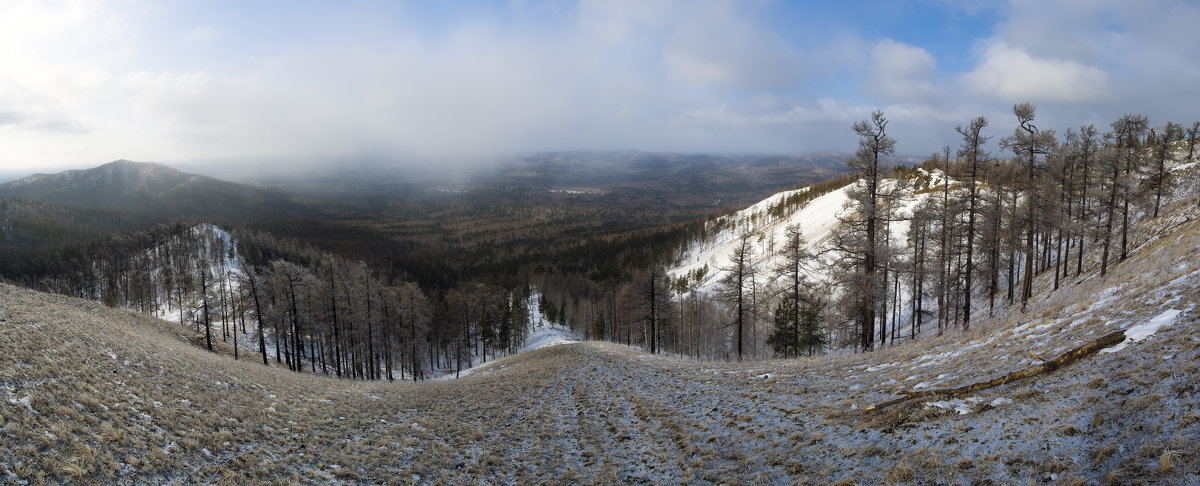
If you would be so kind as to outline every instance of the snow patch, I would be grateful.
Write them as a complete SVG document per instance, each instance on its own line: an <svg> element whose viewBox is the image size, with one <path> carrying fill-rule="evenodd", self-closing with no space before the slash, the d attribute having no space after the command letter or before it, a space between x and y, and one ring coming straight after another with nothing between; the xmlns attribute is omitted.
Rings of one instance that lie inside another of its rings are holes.
<svg viewBox="0 0 1200 486"><path fill-rule="evenodd" d="M988 404L994 408L999 406L1013 403L1011 399L1001 397L993 400Z"/></svg>
<svg viewBox="0 0 1200 486"><path fill-rule="evenodd" d="M1133 342L1139 342L1144 340L1158 331L1162 327L1171 325L1176 319L1182 311L1175 309L1169 309L1154 317L1145 323L1131 327L1125 331L1126 338L1123 342L1113 347L1100 351L1103 353L1111 353L1119 351L1123 349Z"/></svg>
<svg viewBox="0 0 1200 486"><path fill-rule="evenodd" d="M37 414L38 412L32 407L31 402L31 395L26 395L19 399L9 399L10 403L23 405L27 408L33 413Z"/></svg>
<svg viewBox="0 0 1200 486"><path fill-rule="evenodd" d="M886 363L868 367L865 371L872 372L881 370L887 368L897 366L900 362L893 362L891 363Z"/></svg>
<svg viewBox="0 0 1200 486"><path fill-rule="evenodd" d="M925 405L926 408L934 407L954 411L960 415L972 413L980 404L984 403L986 399L979 397L968 397L964 399L954 399L942 401L927 402ZM986 403L992 408L1013 403L1011 399L1000 397Z"/></svg>
<svg viewBox="0 0 1200 486"><path fill-rule="evenodd" d="M539 327L527 337L526 345L521 348L520 352L530 351L531 350L563 344L577 342L577 339L572 338L568 329L551 325Z"/></svg>

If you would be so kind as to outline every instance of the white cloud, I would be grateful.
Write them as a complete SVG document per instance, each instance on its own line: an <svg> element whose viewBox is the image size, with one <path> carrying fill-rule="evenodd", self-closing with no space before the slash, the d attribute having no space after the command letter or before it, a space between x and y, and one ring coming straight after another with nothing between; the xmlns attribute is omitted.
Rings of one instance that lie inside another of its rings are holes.
<svg viewBox="0 0 1200 486"><path fill-rule="evenodd" d="M1078 103L1097 101L1109 95L1108 76L1103 70L1074 61L1036 58L1023 49L1010 46L1004 43L995 43L984 51L980 64L972 71L963 75L962 79L970 90L984 95L1013 101L1040 101Z"/></svg>
<svg viewBox="0 0 1200 486"><path fill-rule="evenodd" d="M882 39L871 50L872 65L866 83L869 89L888 100L915 100L926 99L935 93L933 81L938 66L933 55L925 49L888 39Z"/></svg>
<svg viewBox="0 0 1200 486"><path fill-rule="evenodd" d="M803 60L798 51L788 42L726 7L699 8L697 14L681 17L665 46L663 55L672 74L687 83L702 86L767 88L778 88L793 85L800 80Z"/></svg>
<svg viewBox="0 0 1200 486"><path fill-rule="evenodd" d="M315 5L281 12L267 6L249 9L236 22L203 8L177 10L170 4L99 4L88 1L0 1L0 164L82 164L122 158L164 161L207 158L334 159L364 154L393 159L565 149L792 151L853 148L852 122L866 117L876 104L887 112L908 154L955 141L953 127L983 113L1003 127L1012 102L1034 101L1047 125L1106 123L1126 111L1146 112L1153 120L1186 120L1197 112L1193 92L1200 76L1200 51L1192 49L1200 8L1185 3L1050 4L1019 2L994 10L1003 16L981 39L966 33L951 40L980 46L969 60L942 44L869 37L849 26L817 27L817 16L780 22L768 16L781 11L769 3L722 0L583 0L576 6L515 3L511 12L462 15L434 8L433 25L406 7L364 21L377 10Z"/></svg>
<svg viewBox="0 0 1200 486"><path fill-rule="evenodd" d="M120 15L82 3L66 12L32 3L20 15L33 21L0 19L0 26L28 26L0 36L0 45L32 45L44 47L30 52L0 47L0 60L23 69L0 73L0 101L9 101L0 115L0 130L22 132L18 143L0 146L0 165L15 160L54 163L92 163L118 158L161 160L251 157L329 159L363 154L392 160L430 156L481 156L520 151L586 148L639 148L655 150L694 150L700 140L709 148L759 144L761 136L727 131L729 119L709 118L703 123L675 124L690 110L715 110L730 103L725 97L766 92L798 82L800 63L795 49L756 20L752 5L717 0L704 2L583 2L575 13L558 18L567 24L532 29L487 17L453 21L436 35L422 34L412 19L396 18L385 35L362 35L352 32L240 47L239 43L273 39L270 33L238 33L209 19L177 19L181 25L163 24L165 9L151 9L148 15ZM750 117L764 124L778 115L761 113ZM76 134L54 144L51 132ZM64 41L75 31L90 42ZM155 37L151 45L138 36Z"/></svg>
<svg viewBox="0 0 1200 486"><path fill-rule="evenodd" d="M220 31L208 25L201 25L190 31L186 36L189 41L204 43L212 42L220 39L221 35Z"/></svg>
<svg viewBox="0 0 1200 486"><path fill-rule="evenodd" d="M676 80L696 87L751 88L790 86L800 80L803 60L798 49L786 40L761 24L761 19L756 18L752 3L715 0L653 1L606 0L602 1L584 0L580 6L583 24L593 30L599 39L611 45L634 40L639 41L664 63L667 71Z"/></svg>

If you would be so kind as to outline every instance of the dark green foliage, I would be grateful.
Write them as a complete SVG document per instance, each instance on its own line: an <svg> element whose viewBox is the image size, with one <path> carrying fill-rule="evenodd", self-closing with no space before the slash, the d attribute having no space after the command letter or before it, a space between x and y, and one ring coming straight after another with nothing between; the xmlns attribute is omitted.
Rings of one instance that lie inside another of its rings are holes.
<svg viewBox="0 0 1200 486"><path fill-rule="evenodd" d="M793 358L799 356L799 333L796 327L797 313L796 302L789 299L783 299L776 306L774 314L774 321L775 325L773 333L767 339L767 344L771 346L776 357L781 358Z"/></svg>
<svg viewBox="0 0 1200 486"><path fill-rule="evenodd" d="M485 308L483 315L480 319L479 324L479 337L485 345L485 359L486 357L486 349L491 349L495 347L497 343L497 329L498 325L495 318L492 315L491 310Z"/></svg>
<svg viewBox="0 0 1200 486"><path fill-rule="evenodd" d="M828 339L820 328L824 306L823 301L818 300L814 303L802 305L799 312L799 320L800 324L798 349L809 356L820 353L828 343Z"/></svg>
<svg viewBox="0 0 1200 486"><path fill-rule="evenodd" d="M599 313L594 317L590 331L590 338L594 340L602 340L606 338L604 330L604 321L601 315Z"/></svg>
<svg viewBox="0 0 1200 486"><path fill-rule="evenodd" d="M798 309L796 300L782 299L776 306L774 316L775 327L772 333L767 339L767 344L771 346L775 356L779 358L793 358L806 355L811 356L822 351L827 343L827 338L820 329L821 316L824 305L820 300L812 304L800 304Z"/></svg>
<svg viewBox="0 0 1200 486"><path fill-rule="evenodd" d="M26 254L49 248L57 248L86 242L113 233L150 227L155 223L146 217L105 210L81 208L4 196L0 196L0 249ZM0 252L0 258L7 260L8 251Z"/></svg>
<svg viewBox="0 0 1200 486"><path fill-rule="evenodd" d="M505 350L509 352L513 352L513 309L511 299L502 305L499 323L499 328L497 338L497 347Z"/></svg>

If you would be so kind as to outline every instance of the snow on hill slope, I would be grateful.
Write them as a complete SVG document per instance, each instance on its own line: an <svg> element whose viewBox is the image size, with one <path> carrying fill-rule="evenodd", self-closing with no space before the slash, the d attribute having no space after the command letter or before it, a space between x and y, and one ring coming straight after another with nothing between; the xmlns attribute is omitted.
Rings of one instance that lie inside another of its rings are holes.
<svg viewBox="0 0 1200 486"><path fill-rule="evenodd" d="M1160 218L1139 224L1131 256L1102 278L1091 275L1054 292L1037 292L1024 313L1012 306L970 329L865 353L746 363L699 362L646 354L625 346L594 342L559 344L496 360L488 371L450 382L374 383L314 376L202 350L186 327L86 301L0 285L0 483L315 483L370 482L386 478L419 484L511 483L774 484L835 483L853 484L1200 483L1200 388L1194 378L1200 370L1200 211L1193 193L1170 202ZM867 412L903 392L957 387L1001 377L1124 328L1129 342L1050 373L953 398L920 399ZM1197 188L1194 169L1183 184Z"/></svg>
<svg viewBox="0 0 1200 486"><path fill-rule="evenodd" d="M752 233L754 265L763 270L775 268L780 261L777 246L784 244L787 227L799 224L809 252L816 254L828 248L832 234L847 210L847 193L851 186L845 186L812 199L793 212L782 217L773 217L769 209L779 205L788 198L809 191L808 187L781 192L734 214L709 223L711 227L720 231L702 241L694 241L679 263L667 271L674 277L703 274L697 285L699 292L712 293L727 272L722 269L730 267L730 258L739 242L739 235L748 231ZM941 171L928 172L918 168L922 184L918 186L899 186L900 215L909 214L918 203L933 195L932 191L918 194L923 189L939 187L944 183ZM907 221L897 221L892 226L892 244L903 244L907 234ZM826 270L832 261L832 254L824 257L826 264L814 266L808 277L821 281L827 279ZM881 182L883 187L900 185L896 179L886 179Z"/></svg>
<svg viewBox="0 0 1200 486"><path fill-rule="evenodd" d="M231 234L222 227L208 223L200 223L186 232L186 236L201 245L194 251L208 256L207 281L212 288L231 293L235 292L240 286L245 276L241 259L237 252L237 243ZM197 317L193 314L198 312L200 304L198 299L182 303L182 308L178 303L168 298L166 288L155 293L163 297L154 307L160 311L158 317L169 321L178 322L194 321ZM147 255L155 255L161 253L168 253L168 242L161 242L153 248L147 250Z"/></svg>
<svg viewBox="0 0 1200 486"><path fill-rule="evenodd" d="M525 343L513 356L548 347L573 343L580 341L579 336L569 328L554 323L541 311L540 302L543 294L535 289L527 302L529 321ZM433 374L442 373L431 380L444 381L479 374L485 374L504 369L507 361L501 358L479 364L456 373L454 369L434 370Z"/></svg>

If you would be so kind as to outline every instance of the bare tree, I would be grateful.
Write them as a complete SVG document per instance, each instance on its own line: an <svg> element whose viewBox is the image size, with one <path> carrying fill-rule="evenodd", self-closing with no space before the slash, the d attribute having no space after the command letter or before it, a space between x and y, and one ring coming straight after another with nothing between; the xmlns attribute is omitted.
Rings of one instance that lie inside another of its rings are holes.
<svg viewBox="0 0 1200 486"><path fill-rule="evenodd" d="M1024 190L1027 201L1025 260L1021 301L1024 310L1032 293L1033 264L1035 259L1034 243L1036 235L1037 179L1037 157L1049 152L1055 144L1054 130L1041 131L1032 123L1035 117L1035 107L1027 102L1013 106L1013 112L1019 123L1013 135L1004 139L1001 144L1014 152L1018 157L1022 157L1026 172Z"/></svg>
<svg viewBox="0 0 1200 486"><path fill-rule="evenodd" d="M952 260L950 251L951 245L950 239L952 222L950 200L950 185L949 178L951 159L950 154L952 149L948 146L944 146L942 153L942 194L941 203L936 210L940 216L939 234L939 274L937 286L937 297L939 310L938 321L938 335L941 335L948 322L949 290L950 265Z"/></svg>
<svg viewBox="0 0 1200 486"><path fill-rule="evenodd" d="M1103 160L1106 171L1109 175L1107 179L1109 194L1107 206L1104 239L1101 263L1101 278L1106 274L1110 253L1112 234L1117 208L1118 195L1124 198L1124 219L1127 225L1128 202L1130 195L1129 182L1122 174L1123 169L1127 177L1134 164L1135 152L1142 134L1148 129L1148 119L1144 116L1127 114L1112 123L1113 131L1105 136L1113 141ZM1123 236L1122 251L1122 260L1125 253L1125 243Z"/></svg>
<svg viewBox="0 0 1200 486"><path fill-rule="evenodd" d="M1170 172L1166 165L1166 160L1174 152L1174 143L1183 138L1183 130L1181 126L1169 121L1160 134L1155 138L1153 129L1151 132L1153 140L1154 158L1155 166L1153 171L1145 181L1149 189L1155 192L1155 202L1153 214L1154 219L1158 217L1164 191L1169 187L1169 180Z"/></svg>
<svg viewBox="0 0 1200 486"><path fill-rule="evenodd" d="M895 140L888 136L886 130L888 121L882 111L876 111L871 114L871 119L858 122L853 125L853 129L860 138L855 158L850 159L847 164L850 169L861 174L864 180L864 191L857 195L857 202L865 238L865 245L861 248L862 256L861 266L866 290L862 295L860 322L862 331L862 346L864 351L873 350L873 342L875 314L880 299L876 273L878 265L880 206L882 172L884 167L880 157L893 154L895 150Z"/></svg>
<svg viewBox="0 0 1200 486"><path fill-rule="evenodd" d="M959 126L955 129L963 137L963 142L957 154L967 165L967 179L968 199L967 203L968 221L965 245L966 255L964 298L964 329L969 329L971 311L972 283L973 253L975 238L975 227L978 197L977 181L980 174L980 166L987 158L987 154L982 151L982 147L991 137L982 136L980 131L988 125L987 119L981 116L976 118L966 127Z"/></svg>
<svg viewBox="0 0 1200 486"><path fill-rule="evenodd" d="M639 284L639 294L643 311L642 319L648 326L648 338L649 350L652 355L660 352L661 345L660 340L661 328L665 315L669 313L670 305L670 291L667 285L667 278L663 269L658 265L654 265L641 276Z"/></svg>
<svg viewBox="0 0 1200 486"><path fill-rule="evenodd" d="M268 360L265 343L264 322L264 316L259 293L259 280L256 268L247 268L245 275L245 280L250 286L255 308L255 316L258 323L258 336L259 346L264 365L268 365Z"/></svg>
<svg viewBox="0 0 1200 486"><path fill-rule="evenodd" d="M208 279L210 267L207 259L201 258L197 263L197 272L200 278L200 289L202 313L202 319L205 331L206 346L209 351L213 351L211 335L211 329L208 299Z"/></svg>
<svg viewBox="0 0 1200 486"><path fill-rule="evenodd" d="M410 372L413 380L416 381L424 376L424 371L420 364L420 353L418 347L418 336L428 331L428 321L431 311L431 306L423 292L413 282L403 282L398 287L399 310L398 312L400 324L407 324L409 337L409 352Z"/></svg>
<svg viewBox="0 0 1200 486"><path fill-rule="evenodd" d="M746 323L747 313L750 309L746 294L747 286L752 279L755 269L753 262L753 248L751 242L752 235L749 231L739 234L737 245L730 256L730 262L728 266L720 269L727 274L720 280L720 293L722 301L733 308L734 318L736 346L738 361L743 359L744 328Z"/></svg>
<svg viewBox="0 0 1200 486"><path fill-rule="evenodd" d="M1090 175L1098 145L1097 133L1094 124L1080 127L1076 161L1080 172L1078 182L1080 189L1079 207L1078 218L1082 233L1078 239L1076 276L1081 275L1084 251L1084 243L1087 235L1094 232L1090 230L1089 221L1090 212L1088 190L1092 182Z"/></svg>
<svg viewBox="0 0 1200 486"><path fill-rule="evenodd" d="M1188 146L1188 160L1193 160L1194 158L1197 133L1200 129L1200 121L1193 122L1193 124L1187 134Z"/></svg>

